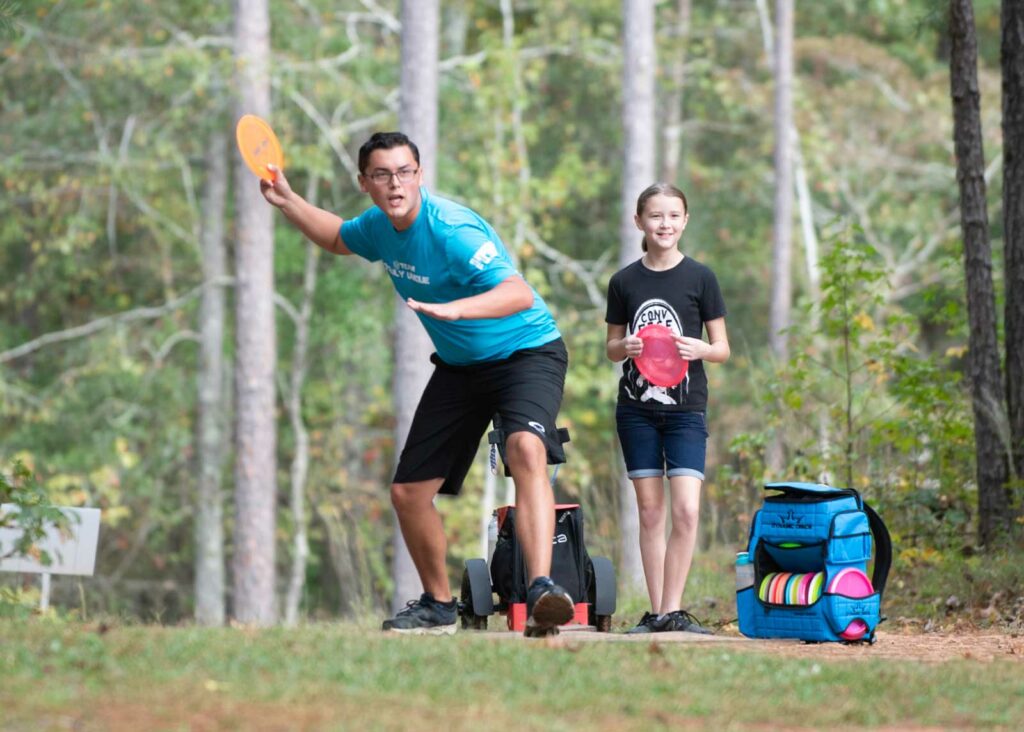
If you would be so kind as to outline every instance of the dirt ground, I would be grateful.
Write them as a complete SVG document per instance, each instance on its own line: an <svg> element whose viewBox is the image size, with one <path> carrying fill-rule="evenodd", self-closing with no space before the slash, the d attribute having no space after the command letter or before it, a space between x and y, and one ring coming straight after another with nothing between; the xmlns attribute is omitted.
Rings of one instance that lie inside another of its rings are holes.
<svg viewBox="0 0 1024 732"><path fill-rule="evenodd" d="M916 634L879 631L874 645L833 643L811 644L788 641L745 641L744 645L794 657L837 658L863 660L883 658L897 660L909 660L930 663L939 663L955 659L967 659L987 662L1002 659L1020 662L1024 661L1024 638L997 634L974 632L962 633L924 633Z"/></svg>
<svg viewBox="0 0 1024 732"><path fill-rule="evenodd" d="M723 644L739 650L767 652L777 655L823 659L836 658L862 660L881 658L936 663L959 659L989 662L1000 659L1024 663L1024 636L970 628L937 630L925 632L897 628L877 631L875 644L809 643L793 640L754 640L726 631L710 636L682 632L635 635L598 633L591 628L565 629L559 636L543 641L552 646L568 646L590 642L674 644L679 643ZM509 640L522 639L521 635L503 631L485 631L486 635Z"/></svg>

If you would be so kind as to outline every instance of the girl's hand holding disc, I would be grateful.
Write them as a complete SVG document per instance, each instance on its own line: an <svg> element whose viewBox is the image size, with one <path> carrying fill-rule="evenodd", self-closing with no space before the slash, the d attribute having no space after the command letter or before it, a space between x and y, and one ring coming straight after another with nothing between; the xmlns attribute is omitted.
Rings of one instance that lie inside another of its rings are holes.
<svg viewBox="0 0 1024 732"><path fill-rule="evenodd" d="M635 335L627 335L623 340L623 345L626 357L635 359L641 355L643 351L643 340Z"/></svg>
<svg viewBox="0 0 1024 732"><path fill-rule="evenodd" d="M708 344L701 339L682 336L674 336L680 357L688 361L699 360L703 359L709 347Z"/></svg>

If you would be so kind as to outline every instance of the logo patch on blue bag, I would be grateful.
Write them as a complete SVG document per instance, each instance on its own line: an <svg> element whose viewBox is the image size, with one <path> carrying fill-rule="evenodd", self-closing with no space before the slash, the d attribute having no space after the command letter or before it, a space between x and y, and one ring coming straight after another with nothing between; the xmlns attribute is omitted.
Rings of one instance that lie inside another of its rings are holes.
<svg viewBox="0 0 1024 732"><path fill-rule="evenodd" d="M798 513L791 508L787 513L774 516L775 522L769 522L768 525L774 528L809 530L813 525L806 521L806 515Z"/></svg>

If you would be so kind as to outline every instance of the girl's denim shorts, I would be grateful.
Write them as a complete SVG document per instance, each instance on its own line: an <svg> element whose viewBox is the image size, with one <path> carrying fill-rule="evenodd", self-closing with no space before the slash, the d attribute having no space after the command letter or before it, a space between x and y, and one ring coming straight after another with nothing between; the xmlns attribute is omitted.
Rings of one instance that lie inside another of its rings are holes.
<svg viewBox="0 0 1024 732"><path fill-rule="evenodd" d="M689 476L704 480L707 436L705 412L656 411L637 406L619 404L616 409L617 430L622 448L629 478Z"/></svg>

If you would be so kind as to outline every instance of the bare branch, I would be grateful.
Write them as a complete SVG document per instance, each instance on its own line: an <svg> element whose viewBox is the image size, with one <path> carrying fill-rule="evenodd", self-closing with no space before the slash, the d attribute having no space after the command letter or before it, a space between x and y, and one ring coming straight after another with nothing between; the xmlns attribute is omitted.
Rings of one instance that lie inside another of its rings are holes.
<svg viewBox="0 0 1024 732"><path fill-rule="evenodd" d="M116 176L111 176L108 192L107 218L106 222L108 245L111 257L115 260L117 256L116 235L116 219L118 199L118 191ZM130 142L136 123L136 115L132 114L127 118L122 131L122 138L120 143L115 167L119 169L127 155Z"/></svg>
<svg viewBox="0 0 1024 732"><path fill-rule="evenodd" d="M279 293L275 291L274 296L274 304L286 314L296 327L300 326L301 318L299 312L289 300Z"/></svg>
<svg viewBox="0 0 1024 732"><path fill-rule="evenodd" d="M124 187L122 190L130 201L142 212L156 221L162 227L183 241L193 245L197 245L197 241L193 234L182 227L176 222L161 213L146 201L137 193L129 187Z"/></svg>
<svg viewBox="0 0 1024 732"><path fill-rule="evenodd" d="M329 121L324 118L314 104L296 89L289 89L287 93L289 97L307 116L317 127L339 161L348 173L354 188L358 188L358 166L338 139L337 135Z"/></svg>
<svg viewBox="0 0 1024 732"><path fill-rule="evenodd" d="M347 65L358 58L365 48L361 43L355 43L341 53L331 57L321 58L311 61L295 62L282 65L283 68L289 71L329 70L333 71L339 67Z"/></svg>
<svg viewBox="0 0 1024 732"><path fill-rule="evenodd" d="M557 263L569 271L573 272L584 284L589 300L594 307L601 307L604 302L604 297L596 283L597 278L595 274L587 269L576 260L562 253L543 240L537 232L530 227L525 227L524 233L525 239L529 242L544 256L550 260Z"/></svg>
<svg viewBox="0 0 1024 732"><path fill-rule="evenodd" d="M382 8L373 0L362 0L362 4L371 12L369 18L381 23L391 31L395 33L400 33L401 29L401 23L395 16Z"/></svg>
<svg viewBox="0 0 1024 732"><path fill-rule="evenodd" d="M44 50L51 63L61 76L81 99L83 103L89 111L94 131L101 155L106 158L110 152L101 122L102 118L95 106L87 89L69 70L67 66L56 52L53 45L48 43L43 43Z"/></svg>
<svg viewBox="0 0 1024 732"><path fill-rule="evenodd" d="M189 329L175 333L169 337L152 355L153 361L158 365L162 364L173 348L180 343L187 342L199 342L199 334L195 331Z"/></svg>
<svg viewBox="0 0 1024 732"><path fill-rule="evenodd" d="M8 363L50 345L88 336L111 326L142 320L159 318L182 307L198 296L206 287L219 286L230 286L234 284L234 277L222 277L198 286L189 292L158 306L143 307L100 318L79 326L46 334L16 347L0 353L0 363Z"/></svg>

